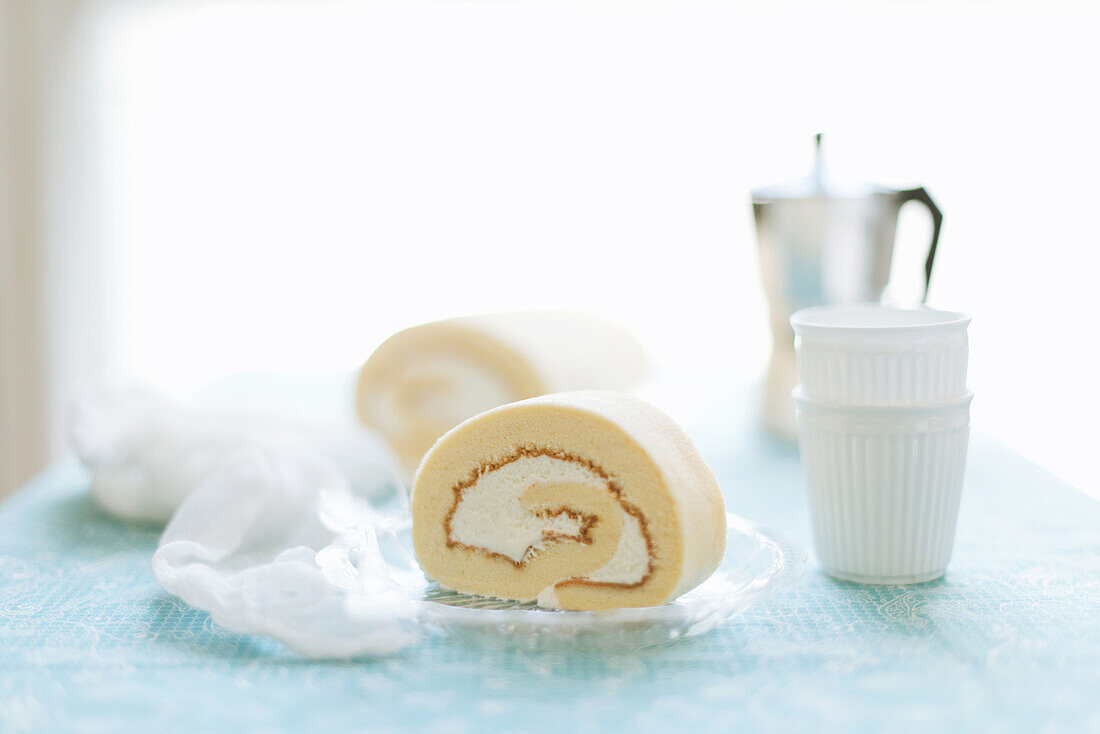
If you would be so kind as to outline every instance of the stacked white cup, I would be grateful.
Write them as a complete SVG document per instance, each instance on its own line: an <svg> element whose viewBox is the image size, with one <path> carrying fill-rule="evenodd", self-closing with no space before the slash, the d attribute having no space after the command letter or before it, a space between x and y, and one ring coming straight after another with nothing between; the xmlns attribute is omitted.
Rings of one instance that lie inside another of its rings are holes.
<svg viewBox="0 0 1100 734"><path fill-rule="evenodd" d="M825 572L840 579L875 584L920 583L943 575L952 554L968 441L969 410L972 394L966 387L969 315L929 309L902 310L870 303L806 308L791 317L801 384L794 390L800 449L807 480L815 549Z"/></svg>

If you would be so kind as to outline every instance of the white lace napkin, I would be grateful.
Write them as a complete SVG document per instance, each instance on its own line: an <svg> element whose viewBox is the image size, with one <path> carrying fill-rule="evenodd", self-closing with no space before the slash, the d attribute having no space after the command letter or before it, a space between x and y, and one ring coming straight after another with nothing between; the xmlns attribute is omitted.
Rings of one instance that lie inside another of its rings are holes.
<svg viewBox="0 0 1100 734"><path fill-rule="evenodd" d="M407 520L406 496L394 473L392 456L382 442L366 432L309 428L259 415L195 411L153 392L129 388L87 396L75 406L70 432L79 454L93 472L92 494L107 511L129 519L170 520L152 562L157 583L192 606L209 612L215 622L233 631L268 635L309 657L346 657L394 653L419 639L413 600L426 582L408 553L396 567L385 560L377 537ZM377 509L377 503L388 496L392 509L388 514Z"/></svg>
<svg viewBox="0 0 1100 734"><path fill-rule="evenodd" d="M418 639L412 596L423 575L394 571L383 559L374 529L389 522L353 492L334 465L320 456L301 453L248 450L232 456L184 501L165 531L153 560L154 575L163 588L193 606L208 611L217 623L233 631L268 635L309 657L343 657L390 654ZM324 568L318 562L319 553L329 558Z"/></svg>
<svg viewBox="0 0 1100 734"><path fill-rule="evenodd" d="M394 477L395 458L383 440L363 428L338 429L292 421L256 412L196 410L149 389L126 387L87 393L74 402L69 424L70 438L79 457L93 471L92 495L109 513L128 519L167 522L184 499L230 454L251 446L279 452L314 452L331 460L358 494L380 499L397 487Z"/></svg>

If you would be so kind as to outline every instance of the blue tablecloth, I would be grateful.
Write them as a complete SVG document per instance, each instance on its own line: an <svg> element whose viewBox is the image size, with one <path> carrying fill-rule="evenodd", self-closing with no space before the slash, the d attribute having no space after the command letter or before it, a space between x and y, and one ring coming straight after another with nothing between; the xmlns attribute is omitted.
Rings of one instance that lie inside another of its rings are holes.
<svg viewBox="0 0 1100 734"><path fill-rule="evenodd" d="M38 477L0 506L0 731L212 732L293 731L779 731L1100 731L1100 504L979 434L972 439L955 559L945 579L913 587L868 587L829 580L813 564L799 587L748 611L729 626L699 638L647 649L606 653L563 648L535 652L433 638L392 659L316 663L302 660L270 640L228 633L158 589L149 568L159 529L120 523L100 512L87 495L87 476L75 466L60 466ZM701 448L723 483L731 510L810 546L803 487L796 449L774 444L722 413L740 409L734 404L711 405Z"/></svg>

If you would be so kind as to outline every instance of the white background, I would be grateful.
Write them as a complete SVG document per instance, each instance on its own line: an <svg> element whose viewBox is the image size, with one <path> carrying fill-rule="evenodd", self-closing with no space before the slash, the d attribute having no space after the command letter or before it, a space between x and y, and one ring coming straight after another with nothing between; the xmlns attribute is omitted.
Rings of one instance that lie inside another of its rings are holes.
<svg viewBox="0 0 1100 734"><path fill-rule="evenodd" d="M842 175L894 185L925 184L946 214L929 304L973 312L971 372L975 423L1080 486L1097 491L1094 379L1100 147L1098 16L1088 8L1055 4L453 2L315 2L117 3L87 20L81 45L70 60L71 93L59 108L57 166L68 178L54 205L62 215L55 340L89 345L98 366L70 359L55 378L60 390L93 373L141 379L184 394L227 372L246 370L329 372L352 369L390 332L412 323L460 313L526 307L566 306L602 310L633 326L667 367L752 379L762 373L770 344L747 193L752 187L804 174L811 163L811 134L826 132L829 163ZM931 226L918 206L902 213L898 271L917 273ZM101 295L77 298L68 284L91 282ZM96 328L86 328L88 299L103 306Z"/></svg>

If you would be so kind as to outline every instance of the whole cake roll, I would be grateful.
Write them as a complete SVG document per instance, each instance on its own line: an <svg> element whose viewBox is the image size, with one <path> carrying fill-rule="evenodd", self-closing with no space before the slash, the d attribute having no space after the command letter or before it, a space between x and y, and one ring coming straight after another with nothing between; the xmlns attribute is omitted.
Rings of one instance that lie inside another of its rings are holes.
<svg viewBox="0 0 1100 734"><path fill-rule="evenodd" d="M408 479L435 440L462 421L492 407L548 393L586 389L622 390L632 387L645 375L646 363L643 349L629 332L592 314L569 312L519 312L466 317L414 326L392 336L377 348L361 369L357 390L357 410L361 421L387 438L400 459Z"/></svg>
<svg viewBox="0 0 1100 734"><path fill-rule="evenodd" d="M724 503L715 477L683 430L657 408L626 394L600 391L582 391L544 396L494 408L460 424L436 443L419 467L412 496L413 541L420 564L441 586L461 592L521 601L536 600L541 607L584 610L658 605L673 599L704 581L718 567L725 548L726 527Z"/></svg>

